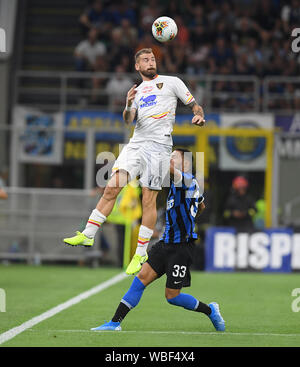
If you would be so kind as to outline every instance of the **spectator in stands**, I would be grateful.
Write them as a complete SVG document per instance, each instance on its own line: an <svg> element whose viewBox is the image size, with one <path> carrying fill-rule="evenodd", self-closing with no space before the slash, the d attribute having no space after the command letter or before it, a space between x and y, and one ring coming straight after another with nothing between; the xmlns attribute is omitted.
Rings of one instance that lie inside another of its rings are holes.
<svg viewBox="0 0 300 367"><path fill-rule="evenodd" d="M88 33L88 37L77 45L74 52L75 56L76 66L76 71L95 71L102 70L102 71L106 69L105 64L106 47L104 43L98 40L98 32L96 28L91 28Z"/></svg>
<svg viewBox="0 0 300 367"><path fill-rule="evenodd" d="M244 46L247 47L247 42L249 38L252 38L259 39L258 27L256 23L254 21L247 17L241 17L236 20L235 27L233 31L233 40L237 41L240 46Z"/></svg>
<svg viewBox="0 0 300 367"><path fill-rule="evenodd" d="M163 50L164 56L162 62L163 67L166 72L174 74L177 73L184 73L187 71L188 63L188 53L186 52L187 46L186 44L182 43L178 40L175 40L171 43L167 44Z"/></svg>
<svg viewBox="0 0 300 367"><path fill-rule="evenodd" d="M106 91L109 95L110 105L113 108L118 107L124 109L124 102L126 99L126 95L128 91L133 85L134 83L132 79L124 74L125 73L125 69L122 65L118 65L115 69L114 75L108 82L106 87Z"/></svg>
<svg viewBox="0 0 300 367"><path fill-rule="evenodd" d="M230 47L226 44L226 40L224 38L220 37L219 37L216 42L216 46L212 48L210 55L209 55L213 63L216 67L220 67L227 64L227 62L233 58L233 53Z"/></svg>
<svg viewBox="0 0 300 367"><path fill-rule="evenodd" d="M98 40L98 33L97 29L93 28L89 30L87 39L80 42L76 47L74 53L75 54L76 68L77 71L93 71L98 72L107 70L107 62L105 57L106 53L106 47L104 43ZM92 86L91 101L96 103L97 97L97 91L100 87L103 82L103 78L96 78L96 77L92 79ZM78 86L82 87L82 83ZM85 81L82 78L81 81Z"/></svg>
<svg viewBox="0 0 300 367"><path fill-rule="evenodd" d="M252 218L256 212L255 202L252 198L247 192L249 184L248 180L242 176L238 176L233 179L232 185L232 191L229 196L225 204L224 218L227 220L227 224L232 227L236 228L237 231L252 231L254 227L253 224Z"/></svg>
<svg viewBox="0 0 300 367"><path fill-rule="evenodd" d="M120 32L121 38L121 42L122 46L133 48L137 47L136 46L138 35L137 29L131 25L130 21L126 18L125 18L121 20L120 25L120 26L115 29L116 32Z"/></svg>
<svg viewBox="0 0 300 367"><path fill-rule="evenodd" d="M281 12L281 18L283 22L283 25L287 33L293 28L299 26L300 22L300 1L298 0L292 0L289 5L289 2L282 7Z"/></svg>
<svg viewBox="0 0 300 367"><path fill-rule="evenodd" d="M150 32L148 31L151 30L152 24L154 20L163 14L163 8L160 3L157 2L157 0L150 0L146 5L142 5L140 9L139 18L139 37L140 39Z"/></svg>
<svg viewBox="0 0 300 367"><path fill-rule="evenodd" d="M163 48L155 41L150 33L146 33L148 34L145 34L136 48L135 52L143 48L152 48L153 52L153 53L155 56L157 64L160 66L163 56Z"/></svg>
<svg viewBox="0 0 300 367"><path fill-rule="evenodd" d="M178 15L174 19L177 25L178 29L178 33L176 38L179 43L186 44L189 42L190 33L189 30L185 24L182 17Z"/></svg>
<svg viewBox="0 0 300 367"><path fill-rule="evenodd" d="M132 26L136 26L137 21L136 10L135 12L134 6L127 1L123 0L120 0L112 4L112 7L110 11L110 15L111 19L115 26L116 25L121 25L122 21L125 20L129 21L129 22Z"/></svg>
<svg viewBox="0 0 300 367"><path fill-rule="evenodd" d="M184 1L167 1L167 3L165 9L164 14L172 14L172 16L175 20L176 16L183 16L184 20L187 14L187 7Z"/></svg>
<svg viewBox="0 0 300 367"><path fill-rule="evenodd" d="M133 71L132 66L132 62L134 55L134 49L128 46L123 43L123 38L122 33L117 28L112 31L108 49L108 56L109 70L112 71L121 63L124 67L126 72Z"/></svg>
<svg viewBox="0 0 300 367"><path fill-rule="evenodd" d="M5 189L5 188L7 185L8 172L7 168L2 168L0 171L0 199L7 199L8 197L8 195Z"/></svg>
<svg viewBox="0 0 300 367"><path fill-rule="evenodd" d="M103 64L97 66L97 70L112 71L120 64L124 67L126 72L134 72L132 65L133 56L137 49L148 47L152 48L159 64L160 72L200 74L222 74L226 75L245 74L250 74L262 77L269 75L285 75L289 76L300 75L300 56L291 51L291 30L300 25L300 0L283 1L275 0L263 0L259 1L249 0L205 1L200 3L194 0L176 1L169 2L154 0L139 2L135 0L128 1L122 0L118 1L96 0L83 12L80 18L80 23L86 31L96 27L100 33L98 37L107 44L108 50L102 57ZM159 16L166 14L176 20L179 30L176 39L169 44L162 45L153 39L151 32L152 22ZM284 87L276 86L283 89L283 94L292 88L285 83ZM227 97L221 101L227 106L233 104ZM77 70L85 69L84 63L79 62ZM226 85L221 83L217 86L220 92ZM235 92L241 92L240 84L236 84ZM184 44L184 48L178 47L180 43Z"/></svg>
<svg viewBox="0 0 300 367"><path fill-rule="evenodd" d="M203 25L207 30L208 26L208 23L207 18L204 13L204 9L202 5L198 4L192 6L189 1L187 4L187 8L189 12L190 26L192 28L196 27L198 25Z"/></svg>
<svg viewBox="0 0 300 367"><path fill-rule="evenodd" d="M91 6L84 10L79 19L80 24L82 28L83 34L86 35L90 29L95 28L97 29L102 38L106 38L106 36L109 32L111 30L112 22L111 16L107 10L105 10L104 2L101 0L94 0Z"/></svg>
<svg viewBox="0 0 300 367"><path fill-rule="evenodd" d="M248 49L246 55L247 62L249 73L253 74L257 74L256 69L261 63L262 65L262 54L259 49L256 38L250 38L248 41Z"/></svg>

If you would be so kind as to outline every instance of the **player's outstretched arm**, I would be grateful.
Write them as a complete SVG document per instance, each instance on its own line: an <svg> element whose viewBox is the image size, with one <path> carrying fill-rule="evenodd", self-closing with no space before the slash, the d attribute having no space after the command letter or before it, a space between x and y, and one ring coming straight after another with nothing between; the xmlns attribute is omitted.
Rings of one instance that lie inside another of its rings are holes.
<svg viewBox="0 0 300 367"><path fill-rule="evenodd" d="M136 94L137 93L136 88L137 85L136 84L128 91L126 101L126 106L123 112L123 118L126 124L128 125L132 123L135 117L136 113L136 109L132 107L133 102Z"/></svg>
<svg viewBox="0 0 300 367"><path fill-rule="evenodd" d="M197 126L202 126L205 124L204 113L203 108L200 106L194 101L187 105L191 108L191 109L195 116L194 116L192 120L192 124L199 125Z"/></svg>

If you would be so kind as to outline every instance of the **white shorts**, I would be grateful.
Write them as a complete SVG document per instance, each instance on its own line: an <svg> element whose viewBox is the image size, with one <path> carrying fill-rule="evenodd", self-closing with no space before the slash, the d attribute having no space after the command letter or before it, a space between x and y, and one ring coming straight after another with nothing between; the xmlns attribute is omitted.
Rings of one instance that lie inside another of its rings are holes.
<svg viewBox="0 0 300 367"><path fill-rule="evenodd" d="M136 142L125 145L116 161L112 169L112 174L121 169L122 169L128 172L130 176L130 180L132 180L138 176L142 187L147 187L154 190L161 190L163 181L169 173L170 165L170 160L173 147L152 141L146 141L144 142Z"/></svg>

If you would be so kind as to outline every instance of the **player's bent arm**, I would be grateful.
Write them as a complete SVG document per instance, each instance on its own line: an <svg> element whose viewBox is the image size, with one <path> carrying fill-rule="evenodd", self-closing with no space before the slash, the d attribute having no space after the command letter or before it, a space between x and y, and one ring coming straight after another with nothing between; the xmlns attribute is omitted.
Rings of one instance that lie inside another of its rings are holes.
<svg viewBox="0 0 300 367"><path fill-rule="evenodd" d="M203 119L204 117L204 113L203 109L200 105L196 104L198 103L194 101L187 105L189 106L194 114L195 115L200 115Z"/></svg>
<svg viewBox="0 0 300 367"><path fill-rule="evenodd" d="M203 108L194 101L189 104L188 103L188 107L190 107L194 115L193 120L192 118L192 123L198 125L203 126L205 122L204 115L204 113Z"/></svg>
<svg viewBox="0 0 300 367"><path fill-rule="evenodd" d="M136 109L135 108L131 108L131 110L129 111L125 108L123 112L123 118L126 124L128 125L132 123L135 118L136 113Z"/></svg>

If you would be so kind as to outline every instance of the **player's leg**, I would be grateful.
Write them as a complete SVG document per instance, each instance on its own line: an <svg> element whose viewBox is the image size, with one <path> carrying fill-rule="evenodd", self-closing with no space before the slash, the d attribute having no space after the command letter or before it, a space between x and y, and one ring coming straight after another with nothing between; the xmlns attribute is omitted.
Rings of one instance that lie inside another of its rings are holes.
<svg viewBox="0 0 300 367"><path fill-rule="evenodd" d="M196 299L196 298L189 294L183 293L181 293L181 289L177 289L167 288L166 286L165 293L165 297L169 304L179 306L184 308L188 310L192 310L197 312L201 312L207 315L208 317L211 313L211 308L206 304Z"/></svg>
<svg viewBox="0 0 300 367"><path fill-rule="evenodd" d="M146 287L157 278L157 274L148 263L143 263L141 270L138 274L134 279L130 287L126 293L121 300L118 306L112 319L108 322L98 327L90 329L95 331L104 330L121 330L121 323L128 313L132 309L137 306L141 298Z"/></svg>
<svg viewBox="0 0 300 367"><path fill-rule="evenodd" d="M96 207L92 212L86 224L85 228L82 233L77 231L75 236L69 238L65 238L64 241L66 243L73 246L92 246L94 241L95 236L97 231L106 220L107 217L111 212L114 206L117 197L119 193L122 189L128 182L128 172L124 170L119 170L115 172L109 181L104 191L103 195L100 199Z"/></svg>
<svg viewBox="0 0 300 367"><path fill-rule="evenodd" d="M141 268L142 264L148 259L147 250L148 245L153 233L156 224L157 216L156 202L158 191L156 190L152 190L146 187L142 187L142 220L141 225L139 231L136 252L126 270L126 274L134 274L138 272Z"/></svg>
<svg viewBox="0 0 300 367"><path fill-rule="evenodd" d="M120 169L114 173L110 180L105 188L103 195L96 206L96 209L100 212L106 217L112 212L116 199L121 190L126 186L129 181L129 175L127 171Z"/></svg>
<svg viewBox="0 0 300 367"><path fill-rule="evenodd" d="M217 331L225 331L225 323L220 313L218 304L214 302L208 305L202 302L191 295L186 293L181 293L182 287L190 287L191 279L190 271L192 248L187 245L178 244L180 245L172 244L175 246L179 246L181 247L176 247L172 254L169 256L166 274L167 274L167 279L165 292L165 296L169 304L181 307L188 310L203 313L209 317Z"/></svg>
<svg viewBox="0 0 300 367"><path fill-rule="evenodd" d="M140 179L141 184L143 188L142 207L143 211L141 227L140 227L136 252L131 262L126 270L126 274L135 274L141 267L141 263L147 260L147 248L155 227L157 218L156 200L158 192L162 189L162 186L165 179L169 174L171 152L172 150L170 146L168 146L154 142L149 142L149 144L141 146L140 153L142 168L142 173Z"/></svg>
<svg viewBox="0 0 300 367"><path fill-rule="evenodd" d="M175 247L173 251L169 251L170 254L168 259L167 272L167 279L165 291L165 296L168 302L173 305L180 306L186 309L204 313L210 316L211 310L208 305L201 302L191 295L187 294L181 292L182 287L189 287L191 282L191 277L189 268L191 264L190 253L184 246L188 245L176 244L170 245Z"/></svg>

